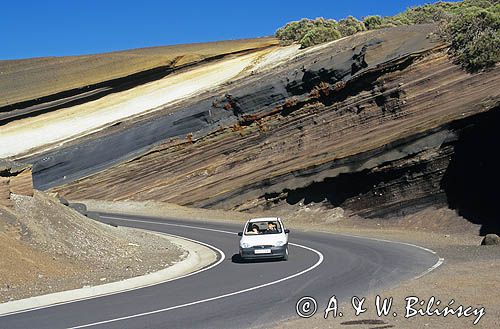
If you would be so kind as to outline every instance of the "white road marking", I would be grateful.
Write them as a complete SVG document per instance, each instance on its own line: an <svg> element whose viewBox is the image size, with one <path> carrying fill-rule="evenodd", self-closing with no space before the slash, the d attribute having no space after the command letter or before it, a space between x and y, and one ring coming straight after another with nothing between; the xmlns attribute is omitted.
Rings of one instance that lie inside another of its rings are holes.
<svg viewBox="0 0 500 329"><path fill-rule="evenodd" d="M322 253L312 248L300 244L290 243L292 245L314 252L319 256L319 260L312 266L302 271L287 277L280 279L276 281L218 296L166 308L107 320L87 324L68 328L69 329L85 328L98 325L116 322L139 317L155 314L207 302L229 297L258 289L285 281L301 275L310 271L317 267L323 262L324 258ZM154 224L181 227L236 235L237 233L229 231L179 224L176 224L142 220L126 219L118 217L106 216L101 216L105 218ZM410 246L418 248L437 255L435 251L427 248L409 243L373 238L359 236L346 234L335 233L335 234L350 237L372 240L389 243L396 243ZM221 253L222 257L219 261L208 267L181 277L164 281L167 282L193 275L211 268L221 263L224 259L225 255L220 249L202 242L182 237L182 238L211 247ZM413 279L417 279L427 274L441 265L445 259L439 257L439 260L431 267ZM51 305L43 308L51 307L57 305ZM68 303L77 302L76 300ZM140 288L130 289L135 290Z"/></svg>
<svg viewBox="0 0 500 329"><path fill-rule="evenodd" d="M432 266L420 274L411 279L411 280L415 280L420 278L424 276L437 268L444 263L444 258L438 256L438 255L435 251L425 247L405 242L387 240L378 238L368 237L359 236L355 235L340 233L335 233L333 234L344 236L357 238L366 239L377 241L389 243L393 243L405 245L421 249L437 256L438 257L438 261Z"/></svg>
<svg viewBox="0 0 500 329"><path fill-rule="evenodd" d="M316 268L323 262L324 258L322 253L312 248L298 244L292 243L288 243L290 244L313 252L317 254L319 258L315 264L308 268L292 275L280 279L275 281L233 292L209 298L170 307L147 312L140 313L108 320L101 321L78 326L72 327L67 329L74 329L83 328L115 322L150 315L169 311L194 305L221 299L255 290L279 283L297 277L310 271ZM121 220L147 223L183 227L195 229L211 231L229 234L237 234L237 233L228 231L212 229L195 226L184 225L142 220L125 219L116 217L104 216L101 217Z"/></svg>
<svg viewBox="0 0 500 329"><path fill-rule="evenodd" d="M100 215L100 217L104 218L121 220L122 221L129 221L145 223L156 224L163 225L180 227L194 229L209 231L224 233L229 234L237 234L237 233L230 231L206 228L197 226L193 226L180 224L167 223L163 222L151 221L143 220L129 219L120 217L116 217L105 215Z"/></svg>
<svg viewBox="0 0 500 329"><path fill-rule="evenodd" d="M438 261L431 267L429 268L425 271L419 275L413 278L412 280L415 280L420 278L429 273L437 268L444 263L444 258L440 257L439 257Z"/></svg>
<svg viewBox="0 0 500 329"><path fill-rule="evenodd" d="M428 248L414 244L409 243L405 242L394 241L377 238L360 236L348 234L338 233L332 233L334 234L344 236L357 238L362 239L366 239L383 242L401 244L421 249L433 254L439 257L438 260L435 264L420 274L410 280L415 280L420 278L424 276L437 268L444 263L444 259L438 256L436 252ZM201 230L213 231L218 232L230 234L238 234L233 232L221 230L192 226L180 224L176 224L156 222L139 220L130 220L133 221L148 223L153 223L165 225L176 226L180 227L193 228ZM127 221L127 219L117 217L107 216L103 216L101 217L113 219L123 220Z"/></svg>
<svg viewBox="0 0 500 329"><path fill-rule="evenodd" d="M338 233L332 233L334 234L344 236L357 238L362 239L366 239L388 243L393 243L405 245L421 249L428 252L438 256L438 261L432 266L420 274L410 280L415 280L420 278L431 272L437 268L444 263L444 258L439 257L436 252L428 248L414 244L408 243L406 242L394 241L383 239L370 237L366 237L348 234ZM178 224L165 223L149 221L135 220L130 220L133 221L148 223L153 223L165 225L176 226L180 227L193 228L201 230L213 231L218 232L230 234L238 234L233 232L221 230L206 228L201 227ZM113 219L123 220L127 221L127 219L109 216L103 216L101 217ZM293 242L289 244L294 245Z"/></svg>

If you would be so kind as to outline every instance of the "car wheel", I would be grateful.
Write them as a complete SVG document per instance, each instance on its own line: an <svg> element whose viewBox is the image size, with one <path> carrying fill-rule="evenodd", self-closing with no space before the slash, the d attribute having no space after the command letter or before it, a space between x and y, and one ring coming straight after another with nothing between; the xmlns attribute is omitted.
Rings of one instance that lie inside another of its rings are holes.
<svg viewBox="0 0 500 329"><path fill-rule="evenodd" d="M287 246L285 254L282 259L283 261L287 261L288 260L289 254L288 248Z"/></svg>

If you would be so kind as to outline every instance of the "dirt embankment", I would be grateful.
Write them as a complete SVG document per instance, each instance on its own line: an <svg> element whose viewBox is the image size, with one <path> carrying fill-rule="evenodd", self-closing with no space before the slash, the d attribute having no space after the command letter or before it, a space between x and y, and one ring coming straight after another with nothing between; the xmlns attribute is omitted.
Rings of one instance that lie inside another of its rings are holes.
<svg viewBox="0 0 500 329"><path fill-rule="evenodd" d="M61 204L57 199L35 190L33 197L11 194L12 207L0 207L0 247L2 251L0 259L0 303L49 293L112 282L160 270L182 259L185 255L184 251L167 240L152 234L141 231L105 225L81 215L72 209Z"/></svg>

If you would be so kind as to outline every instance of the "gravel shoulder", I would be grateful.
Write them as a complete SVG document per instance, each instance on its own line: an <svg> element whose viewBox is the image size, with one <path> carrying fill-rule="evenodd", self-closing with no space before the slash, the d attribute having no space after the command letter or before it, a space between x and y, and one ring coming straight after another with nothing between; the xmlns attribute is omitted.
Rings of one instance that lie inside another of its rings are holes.
<svg viewBox="0 0 500 329"><path fill-rule="evenodd" d="M12 195L15 209L0 208L0 249L2 253L0 259L0 303L51 293L114 282L158 271L181 261L187 257L187 251L163 237L140 230L106 225L88 218L61 204L57 199L40 192L35 191L34 197Z"/></svg>
<svg viewBox="0 0 500 329"><path fill-rule="evenodd" d="M243 213L231 211L196 209L158 202L141 202L123 201L116 203L91 200L79 200L87 204L89 209L96 210L163 217L208 220L242 222L251 217L277 215L282 217L290 228L297 229L355 235L410 243L432 249L444 260L443 264L428 274L383 291L371 291L366 297L365 307L369 310L356 317L349 301L338 301L340 309L346 314L342 317L323 319L323 313L328 301L318 301L318 311L316 315L307 319L296 318L276 325L278 329L321 328L430 328L500 328L500 297L498 290L500 279L498 272L500 265L500 246L480 246L482 238L479 234L480 226L472 224L448 208L428 208L414 214L396 219L365 219L347 216L342 209L323 209L299 205L295 208L277 209L255 213ZM415 296L427 303L432 296L441 301L441 310L453 299L455 309L460 305L479 309L483 307L485 312L477 324L472 325L477 316L416 316L405 318L406 297ZM393 306L392 311L398 313L397 318L391 315L378 317L375 308L375 298L378 294L383 298L393 297Z"/></svg>

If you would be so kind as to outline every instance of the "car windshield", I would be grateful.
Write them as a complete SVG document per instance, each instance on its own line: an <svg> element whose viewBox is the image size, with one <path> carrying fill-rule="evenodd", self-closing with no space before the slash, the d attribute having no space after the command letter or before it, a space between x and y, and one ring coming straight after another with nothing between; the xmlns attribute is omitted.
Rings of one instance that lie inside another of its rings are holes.
<svg viewBox="0 0 500 329"><path fill-rule="evenodd" d="M282 232L282 228L279 222L278 221L274 221L270 220L272 221L265 221L249 222L245 230L245 234L248 235L271 234L277 234Z"/></svg>

